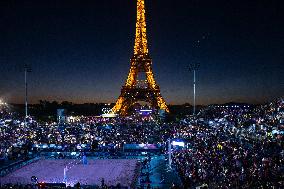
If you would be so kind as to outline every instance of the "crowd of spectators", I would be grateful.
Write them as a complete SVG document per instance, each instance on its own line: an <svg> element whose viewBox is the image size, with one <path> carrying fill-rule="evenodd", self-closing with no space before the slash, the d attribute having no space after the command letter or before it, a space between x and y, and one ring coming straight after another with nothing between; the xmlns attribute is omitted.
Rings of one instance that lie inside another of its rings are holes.
<svg viewBox="0 0 284 189"><path fill-rule="evenodd" d="M188 140L190 145L188 149L181 151L175 151L173 159L179 173L182 177L184 182L187 187L198 186L204 184L208 185L211 188L236 188L241 186L243 188L265 188L274 186L279 188L284 169L283 154L280 153L283 148L280 141L274 140L264 140L255 142L246 138L240 139L230 132L225 130L223 126L209 129L205 127L206 128L200 127L192 127L186 130L191 131L191 136Z"/></svg>
<svg viewBox="0 0 284 189"><path fill-rule="evenodd" d="M117 149L122 149L123 144L139 144L143 143L156 144L161 144L163 140L164 127L162 127L158 124L154 123L136 124L119 122L121 123L114 123L110 122L106 124L104 120L99 119L91 123L87 122L79 122L57 126L57 124L39 124L35 122L29 123L28 126L18 123L9 123L1 126L0 130L1 144L0 157L7 159L17 159L26 156L30 153L36 153L42 150L59 151L73 151L90 150Z"/></svg>
<svg viewBox="0 0 284 189"><path fill-rule="evenodd" d="M283 176L283 143L284 103L282 99L260 106L236 105L213 105L201 110L195 118L190 117L173 123L159 123L152 119L146 122L132 118L119 118L107 119L99 117L82 117L70 123L63 124L51 123L39 123L30 118L27 125L3 107L0 112L0 161L5 162L13 160L26 159L43 150L58 151L80 151L84 150L99 151L110 148L118 151L122 150L124 144L158 144L165 145L169 138L173 139L178 138L187 141L187 149L173 151L173 165L181 177L186 187L193 187L202 185L212 188L234 188L240 186L244 188L254 188L272 186L281 186L280 180Z"/></svg>
<svg viewBox="0 0 284 189"><path fill-rule="evenodd" d="M175 135L188 140L188 149L174 152L173 162L182 178L186 188L201 186L212 188L279 188L283 187L284 158L283 137L283 114L284 102L281 100L266 105L252 108L248 107L228 106L216 106L210 107L202 113L207 115L211 121L207 124L201 123L194 123L189 126L180 124Z"/></svg>

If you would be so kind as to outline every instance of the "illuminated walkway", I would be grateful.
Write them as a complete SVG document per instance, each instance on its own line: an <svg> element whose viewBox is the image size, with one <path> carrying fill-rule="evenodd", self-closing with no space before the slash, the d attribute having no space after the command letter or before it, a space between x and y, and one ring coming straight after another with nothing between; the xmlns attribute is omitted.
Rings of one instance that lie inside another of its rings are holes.
<svg viewBox="0 0 284 189"><path fill-rule="evenodd" d="M150 177L149 177L151 182L150 183L151 187L156 188L169 188L173 185L171 184L174 183L180 186L181 185L181 181L179 177L175 171L169 169L167 165L167 161L166 161L164 156L153 156L151 159L149 170L150 170ZM141 182L141 180L145 180L146 176L141 176L139 177L137 186L139 187L144 185L145 189L147 186L147 182Z"/></svg>

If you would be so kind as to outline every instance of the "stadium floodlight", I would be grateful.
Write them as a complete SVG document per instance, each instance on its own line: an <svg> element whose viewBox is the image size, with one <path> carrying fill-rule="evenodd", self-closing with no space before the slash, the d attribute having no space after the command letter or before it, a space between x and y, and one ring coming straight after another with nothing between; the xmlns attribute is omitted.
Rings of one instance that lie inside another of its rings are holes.
<svg viewBox="0 0 284 189"><path fill-rule="evenodd" d="M25 64L24 66L25 78L25 120L24 118L25 128L27 125L28 109L28 88L27 77L27 73L30 73L32 70L30 65Z"/></svg>
<svg viewBox="0 0 284 189"><path fill-rule="evenodd" d="M189 66L189 71L192 72L193 70L193 93L194 97L193 102L193 114L195 117L196 109L196 72L199 68L200 67L200 63L193 62L195 63L191 63Z"/></svg>
<svg viewBox="0 0 284 189"><path fill-rule="evenodd" d="M0 106L6 106L8 104L2 99L0 99Z"/></svg>
<svg viewBox="0 0 284 189"><path fill-rule="evenodd" d="M185 147L185 143L182 141L172 141L172 145L175 146Z"/></svg>

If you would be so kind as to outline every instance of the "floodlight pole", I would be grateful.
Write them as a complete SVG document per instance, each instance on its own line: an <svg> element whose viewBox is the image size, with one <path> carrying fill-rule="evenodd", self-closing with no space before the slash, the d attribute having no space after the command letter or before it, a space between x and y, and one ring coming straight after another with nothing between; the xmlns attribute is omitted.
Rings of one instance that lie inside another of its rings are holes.
<svg viewBox="0 0 284 189"><path fill-rule="evenodd" d="M195 117L196 109L196 69L193 70L194 76L193 75L194 79L193 84L194 90L194 95L193 110L193 114Z"/></svg>
<svg viewBox="0 0 284 189"><path fill-rule="evenodd" d="M27 69L25 69L25 121L27 117L27 112L28 114L27 109Z"/></svg>
<svg viewBox="0 0 284 189"><path fill-rule="evenodd" d="M28 90L27 77L27 73L30 72L31 72L31 70L30 66L26 65L24 66L25 78L25 115L24 124L26 128L27 124L28 110Z"/></svg>
<svg viewBox="0 0 284 189"><path fill-rule="evenodd" d="M196 114L196 72L200 66L200 64L198 63L193 63L189 65L189 71L193 71L193 116L197 115Z"/></svg>

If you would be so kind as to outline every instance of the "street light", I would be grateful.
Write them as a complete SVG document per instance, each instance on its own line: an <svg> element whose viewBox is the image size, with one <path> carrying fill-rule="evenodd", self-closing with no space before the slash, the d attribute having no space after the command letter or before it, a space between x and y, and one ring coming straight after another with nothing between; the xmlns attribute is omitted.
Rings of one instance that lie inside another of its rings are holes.
<svg viewBox="0 0 284 189"><path fill-rule="evenodd" d="M28 90L27 77L27 73L30 73L32 70L30 65L25 64L24 66L25 76L25 117L24 121L25 127L27 126L27 122L26 120L28 116Z"/></svg>
<svg viewBox="0 0 284 189"><path fill-rule="evenodd" d="M189 66L189 70L190 72L193 71L193 92L194 96L193 105L193 114L195 117L196 109L196 72L199 68L200 67L200 63L193 62L195 63L191 63Z"/></svg>

